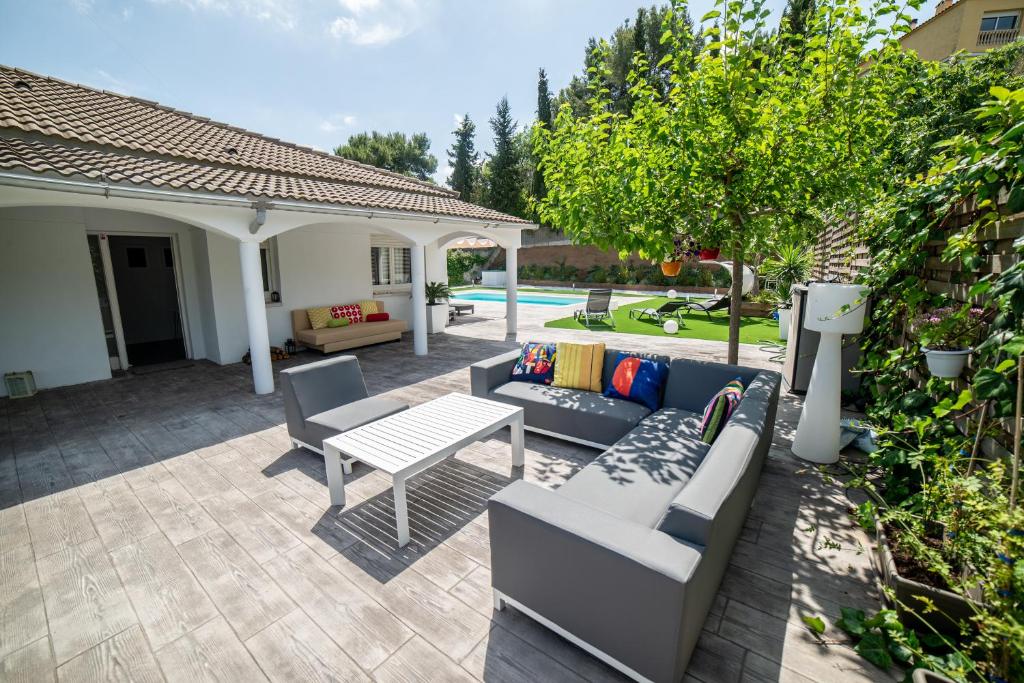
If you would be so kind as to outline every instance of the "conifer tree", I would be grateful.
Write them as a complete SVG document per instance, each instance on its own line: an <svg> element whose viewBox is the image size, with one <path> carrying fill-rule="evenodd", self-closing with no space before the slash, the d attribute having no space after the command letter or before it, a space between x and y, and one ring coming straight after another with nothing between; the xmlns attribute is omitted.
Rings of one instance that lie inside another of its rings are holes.
<svg viewBox="0 0 1024 683"><path fill-rule="evenodd" d="M476 197L479 156L475 149L475 125L466 113L453 133L456 139L448 151L448 157L452 170L451 174L447 179L447 184L453 189L459 192L462 199L472 201Z"/></svg>

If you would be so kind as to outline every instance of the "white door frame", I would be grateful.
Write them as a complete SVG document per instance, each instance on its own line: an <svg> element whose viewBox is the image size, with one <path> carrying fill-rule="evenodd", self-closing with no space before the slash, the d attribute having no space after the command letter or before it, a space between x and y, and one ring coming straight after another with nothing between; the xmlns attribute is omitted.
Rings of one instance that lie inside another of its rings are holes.
<svg viewBox="0 0 1024 683"><path fill-rule="evenodd" d="M169 239L173 262L173 273L186 354L186 358L193 359L191 336L181 271L181 262L178 235L174 233L143 232L100 230L90 230L86 233L97 235L99 239L101 257L113 321L116 342L122 370L129 368L122 321L107 236L126 237L160 237Z"/></svg>

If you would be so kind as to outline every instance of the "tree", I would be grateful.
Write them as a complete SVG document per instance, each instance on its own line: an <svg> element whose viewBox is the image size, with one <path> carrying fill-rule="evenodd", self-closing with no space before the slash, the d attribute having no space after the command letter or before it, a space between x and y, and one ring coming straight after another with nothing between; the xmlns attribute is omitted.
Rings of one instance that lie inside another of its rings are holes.
<svg viewBox="0 0 1024 683"><path fill-rule="evenodd" d="M541 68L538 75L537 123L537 125L550 129L553 123L552 114L552 98L545 70ZM545 196L546 192L542 170L535 168L532 178L532 195L535 201ZM536 159L534 159L534 165L536 168Z"/></svg>
<svg viewBox="0 0 1024 683"><path fill-rule="evenodd" d="M470 201L477 197L479 169L478 170L479 156L475 149L475 144L474 140L476 127L467 113L462 118L454 133L455 141L448 152L449 163L453 169L447 180L448 186L459 192L461 198Z"/></svg>
<svg viewBox="0 0 1024 683"><path fill-rule="evenodd" d="M482 265L487 261L487 257L482 254L475 251L456 249L449 249L447 252L447 271L449 284L453 286L463 284L465 279L465 275L477 266Z"/></svg>
<svg viewBox="0 0 1024 683"><path fill-rule="evenodd" d="M779 48L780 34L765 32L766 0L718 0L701 21L719 23L693 62L688 50L692 40L684 23L671 20L687 10L684 0L676 0L664 39L671 47L664 66L671 66L671 89L663 96L644 74L646 68L639 62L631 82L632 110L628 115L612 110L607 89L591 89L590 116L575 118L567 108L561 109L550 132L541 131L536 143L549 193L539 204L541 217L569 232L578 241L654 259L670 258L680 237L688 236L707 246L720 246L733 263L728 358L734 364L738 357L743 262L750 254L767 252L781 241L808 240L826 217L855 209L868 200L888 158L883 144L892 125L893 102L906 86L899 46L891 35L907 27L902 15L877 49L869 47L880 36L876 13L889 7L881 0L874 13L861 12L854 0L829 0L820 4L811 20L810 33L830 39L810 41L803 56Z"/></svg>
<svg viewBox="0 0 1024 683"><path fill-rule="evenodd" d="M497 106L495 116L489 120L493 132L494 153L490 155L487 167L488 188L487 197L487 205L491 208L511 215L522 216L524 212L524 207L521 146L516 144L518 125L512 118L507 97L502 97Z"/></svg>
<svg viewBox="0 0 1024 683"><path fill-rule="evenodd" d="M781 18L780 27L780 31L802 36L807 36L809 25L813 19L816 9L815 0L788 0L786 7Z"/></svg>
<svg viewBox="0 0 1024 683"><path fill-rule="evenodd" d="M431 142L425 133L418 133L408 137L402 132L381 133L374 131L370 133L361 133L351 136L347 143L336 148L334 154L356 161L418 178L427 181L431 180L431 176L437 169L437 159L429 151Z"/></svg>

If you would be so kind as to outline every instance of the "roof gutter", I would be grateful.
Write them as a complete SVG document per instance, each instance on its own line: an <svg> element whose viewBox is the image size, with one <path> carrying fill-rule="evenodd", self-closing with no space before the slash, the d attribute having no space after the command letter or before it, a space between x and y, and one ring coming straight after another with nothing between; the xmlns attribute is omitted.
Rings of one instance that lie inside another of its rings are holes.
<svg viewBox="0 0 1024 683"><path fill-rule="evenodd" d="M133 199L143 199L264 210L268 209L334 215L361 217L371 219L375 217L425 221L434 223L445 222L465 223L488 228L537 229L538 225L533 223L514 223L381 209L370 209L288 201L275 201L257 200L206 193L196 193L112 184L106 181L87 181L25 175L0 170L0 185L38 189L44 189L74 193Z"/></svg>

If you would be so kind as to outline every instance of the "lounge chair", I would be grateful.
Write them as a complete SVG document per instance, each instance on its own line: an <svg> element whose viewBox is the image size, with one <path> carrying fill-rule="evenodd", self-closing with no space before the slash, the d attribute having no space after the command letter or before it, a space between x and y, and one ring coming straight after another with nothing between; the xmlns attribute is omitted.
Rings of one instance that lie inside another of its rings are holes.
<svg viewBox="0 0 1024 683"><path fill-rule="evenodd" d="M728 310L730 306L730 297L726 295L716 295L706 300L697 302L685 302L685 309L692 311L704 312L710 320L711 312L719 310Z"/></svg>
<svg viewBox="0 0 1024 683"><path fill-rule="evenodd" d="M393 399L379 396L369 397L356 356L344 355L283 370L279 373L289 435L294 445L323 455L322 443L327 438L406 409L406 404ZM345 472L351 472L351 458L344 463Z"/></svg>
<svg viewBox="0 0 1024 683"><path fill-rule="evenodd" d="M629 316L631 319L642 320L646 317L661 323L664 318L673 317L680 318L680 310L686 307L687 301L676 299L672 299L663 304L658 309L650 308L634 308L629 311Z"/></svg>
<svg viewBox="0 0 1024 683"><path fill-rule="evenodd" d="M577 310L574 314L574 318L578 321L582 321L588 328L592 320L600 322L607 318L610 322L612 327L614 327L614 320L611 314L610 305L612 293L612 289L593 289L588 291L588 296L587 301L583 309Z"/></svg>

